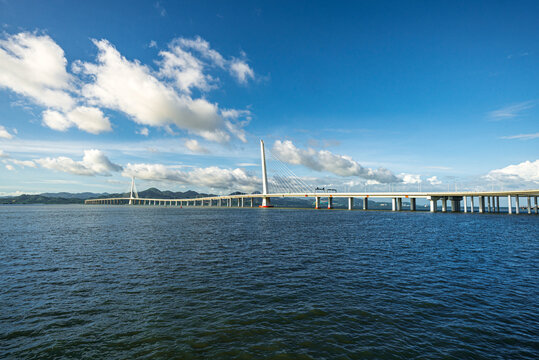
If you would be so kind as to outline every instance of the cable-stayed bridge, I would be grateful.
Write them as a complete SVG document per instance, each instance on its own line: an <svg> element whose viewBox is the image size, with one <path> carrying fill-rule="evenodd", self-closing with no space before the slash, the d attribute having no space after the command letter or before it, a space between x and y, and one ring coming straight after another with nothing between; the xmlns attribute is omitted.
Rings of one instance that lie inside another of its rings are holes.
<svg viewBox="0 0 539 360"><path fill-rule="evenodd" d="M363 203L362 210L368 210L369 199L391 199L392 211L403 211L403 198L410 201L409 211L416 211L416 199L424 199L430 202L430 212L448 212L448 201L451 205L451 212L470 212L489 213L500 212L500 198L506 197L508 202L508 214L518 213L538 214L538 205L539 189L503 191L477 191L431 192L338 192L334 189L316 189L294 174L276 154L269 152L274 167L272 176L268 179L264 142L260 140L262 179L262 193L214 196L186 199L174 199L140 198L137 191L134 178L132 178L130 190L128 196L122 197L91 199L86 200L84 204L93 205L138 205L190 207L194 206L221 207L255 207L255 198L260 203L259 207L264 208L272 207L271 198L309 198L314 199L314 209L321 209L321 199L327 199L327 209L333 209L333 200L337 198L348 198L348 210L354 210L354 199L361 198Z"/></svg>

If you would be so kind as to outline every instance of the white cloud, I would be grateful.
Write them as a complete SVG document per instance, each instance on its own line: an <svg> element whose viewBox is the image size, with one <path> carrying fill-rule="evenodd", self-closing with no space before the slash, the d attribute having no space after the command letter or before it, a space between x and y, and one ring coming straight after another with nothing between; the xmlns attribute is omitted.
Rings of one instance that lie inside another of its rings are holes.
<svg viewBox="0 0 539 360"><path fill-rule="evenodd" d="M8 164L7 165L6 163L5 168L10 171L14 171L15 169L12 165Z"/></svg>
<svg viewBox="0 0 539 360"><path fill-rule="evenodd" d="M93 149L91 150L85 150L82 161L76 161L70 158L61 156L56 158L52 158L48 157L34 160L36 163L45 168L58 171L79 175L93 176L97 175L110 176L110 172L117 172L122 170L121 166L113 163L108 159L102 151Z"/></svg>
<svg viewBox="0 0 539 360"><path fill-rule="evenodd" d="M517 164L508 166L500 169L496 169L491 171L485 176L488 180L501 182L508 183L515 183L520 184L529 182L539 184L539 159L534 161L527 161Z"/></svg>
<svg viewBox="0 0 539 360"><path fill-rule="evenodd" d="M254 79L254 71L250 68L248 64L243 61L236 59L231 62L230 69L231 74L237 79L237 81L243 84L248 83L246 82L250 79Z"/></svg>
<svg viewBox="0 0 539 360"><path fill-rule="evenodd" d="M317 151L313 149L306 149L308 150L298 149L290 140L282 141L278 140L273 144L272 152L281 160L290 164L301 165L305 166L316 171L326 171L341 176L357 176L369 180L375 180L381 183L394 183L403 181L387 169L381 168L375 170L363 167L349 156L334 154L326 150Z"/></svg>
<svg viewBox="0 0 539 360"><path fill-rule="evenodd" d="M67 72L67 62L63 49L48 36L23 32L0 39L0 88L6 88L24 96L47 108L43 113L43 125L58 131L65 131L73 126L87 132L95 134L113 130L109 120L97 106L123 112L136 122L143 125L163 127L172 131L171 124L187 132L215 142L228 143L233 135L246 142L243 128L249 121L235 122L224 118L218 106L202 97L196 98L191 95L193 89L208 91L216 87L217 81L205 71L210 67L230 71L233 64L243 62L233 58L229 60L210 47L209 43L199 37L192 39L179 38L172 41L167 51L159 52L162 59L158 64L160 68L157 72L136 60L131 61L122 56L107 40L92 40L98 49L97 62L74 61L71 68L77 78ZM242 79L253 78L254 72L248 66L241 69ZM157 46L154 41L150 46Z"/></svg>
<svg viewBox="0 0 539 360"><path fill-rule="evenodd" d="M539 138L539 131L538 133L522 134L515 135L511 136L504 136L500 138L504 139L512 139L527 140Z"/></svg>
<svg viewBox="0 0 539 360"><path fill-rule="evenodd" d="M145 136L148 136L149 134L149 129L147 128L141 128L141 129L137 131L137 135L138 134Z"/></svg>
<svg viewBox="0 0 539 360"><path fill-rule="evenodd" d="M185 146L192 152L196 153L205 154L209 153L209 150L204 147L201 145L200 145L198 141L194 139L189 139L185 141Z"/></svg>
<svg viewBox="0 0 539 360"><path fill-rule="evenodd" d="M231 139L225 121L218 115L218 106L202 98L194 99L187 94L179 94L170 86L160 81L154 76L149 68L136 61L129 61L124 57L106 40L97 41L93 40L99 51L97 64L87 63L81 64L85 74L90 75L93 82L88 83L83 86L82 92L89 102L93 104L124 112L136 122L143 125L160 126L175 125L179 128L198 135L210 140L225 143Z"/></svg>
<svg viewBox="0 0 539 360"><path fill-rule="evenodd" d="M202 57L208 60L213 64L219 67L224 69L227 65L227 61L220 53L213 49L212 50L209 43L198 36L193 39L181 38L176 39L171 43L184 48L196 50Z"/></svg>
<svg viewBox="0 0 539 360"><path fill-rule="evenodd" d="M442 180L441 182L437 177L438 176L433 176L427 179L427 181L432 185L438 185L442 184Z"/></svg>
<svg viewBox="0 0 539 360"><path fill-rule="evenodd" d="M138 179L145 180L171 182L176 182L182 184L186 184L205 187L213 189L222 189L237 190L247 192L252 192L260 187L260 179L255 176L248 174L244 169L223 169L216 167L198 168L188 171L179 170L160 164L128 164L121 175L128 177L134 176Z"/></svg>
<svg viewBox="0 0 539 360"><path fill-rule="evenodd" d="M8 139L12 139L13 137L13 135L8 132L5 128L4 126L0 125L0 138Z"/></svg>
<svg viewBox="0 0 539 360"><path fill-rule="evenodd" d="M2 150L0 150L0 158L7 158L10 156Z"/></svg>
<svg viewBox="0 0 539 360"><path fill-rule="evenodd" d="M402 173L397 176L400 178L401 178L403 183L406 184L418 184L422 183L421 176L416 174L414 174Z"/></svg>
<svg viewBox="0 0 539 360"><path fill-rule="evenodd" d="M94 134L98 134L104 132L112 131L111 125L108 118L104 116L103 112L99 109L94 107L79 106L72 111L67 114L68 119L74 124L81 130Z"/></svg>
<svg viewBox="0 0 539 360"><path fill-rule="evenodd" d="M197 88L203 91L208 91L216 87L214 84L214 80L210 75L204 74L204 63L197 58L191 53L182 48L179 42L175 41L169 47L171 51L162 51L158 54L164 59L160 63L160 68L159 75L169 78L174 79L176 87L181 91L190 94L192 88Z"/></svg>
<svg viewBox="0 0 539 360"><path fill-rule="evenodd" d="M22 167L27 167L36 168L36 164L33 161L29 160L21 160L13 159L10 159L6 160L2 160L5 162L9 162L13 164L15 164Z"/></svg>
<svg viewBox="0 0 539 360"><path fill-rule="evenodd" d="M74 89L72 76L66 72L67 61L62 50L48 35L41 35L25 32L9 36L4 39L0 40L0 87L7 88L21 95L31 98L34 102L48 107L67 110L73 107L75 102L70 94Z"/></svg>
<svg viewBox="0 0 539 360"><path fill-rule="evenodd" d="M48 109L44 111L42 115L43 122L42 120L43 125L57 131L65 131L73 125L63 114L57 111Z"/></svg>
<svg viewBox="0 0 539 360"><path fill-rule="evenodd" d="M45 110L43 113L43 125L58 131L65 131L72 126L75 126L81 130L94 134L98 134L103 132L112 131L112 128L109 120L100 109L93 107L79 106L65 115L57 111L51 110Z"/></svg>
<svg viewBox="0 0 539 360"><path fill-rule="evenodd" d="M515 104L489 112L488 116L494 120L501 120L513 118L518 116L524 111L528 109L532 108L536 105L536 101L526 101L519 103Z"/></svg>

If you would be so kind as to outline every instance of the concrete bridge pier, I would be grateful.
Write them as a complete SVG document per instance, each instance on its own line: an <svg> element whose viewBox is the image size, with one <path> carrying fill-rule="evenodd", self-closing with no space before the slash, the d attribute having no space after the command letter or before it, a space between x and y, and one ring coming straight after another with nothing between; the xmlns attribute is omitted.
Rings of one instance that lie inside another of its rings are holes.
<svg viewBox="0 0 539 360"><path fill-rule="evenodd" d="M472 195L470 198L471 202L470 209L471 214L472 213L474 212L474 199Z"/></svg>
<svg viewBox="0 0 539 360"><path fill-rule="evenodd" d="M536 196L534 197L535 207L535 214L538 214L538 197Z"/></svg>
<svg viewBox="0 0 539 360"><path fill-rule="evenodd" d="M442 211L443 213L447 212L447 199L446 197L442 197Z"/></svg>
<svg viewBox="0 0 539 360"><path fill-rule="evenodd" d="M231 207L232 203L232 202L231 198L228 198L227 201L227 207Z"/></svg>
<svg viewBox="0 0 539 360"><path fill-rule="evenodd" d="M518 214L520 213L519 198L519 197L517 194L515 197L515 213Z"/></svg>
<svg viewBox="0 0 539 360"><path fill-rule="evenodd" d="M396 198L392 198L392 211L396 211L397 209L397 200Z"/></svg>
<svg viewBox="0 0 539 360"><path fill-rule="evenodd" d="M509 195L507 196L508 200L508 214L512 214L512 199L511 195Z"/></svg>
<svg viewBox="0 0 539 360"><path fill-rule="evenodd" d="M250 198L251 202L250 200L250 207L254 207L254 198Z"/></svg>
<svg viewBox="0 0 539 360"><path fill-rule="evenodd" d="M368 210L368 197L364 197L363 200L363 210Z"/></svg>
<svg viewBox="0 0 539 360"><path fill-rule="evenodd" d="M410 198L410 211L416 211L416 198Z"/></svg>
<svg viewBox="0 0 539 360"><path fill-rule="evenodd" d="M467 213L468 212L467 203L467 196L463 196L463 203L464 213Z"/></svg>
<svg viewBox="0 0 539 360"><path fill-rule="evenodd" d="M484 196L479 196L479 213L484 213L485 211L485 201Z"/></svg>
<svg viewBox="0 0 539 360"><path fill-rule="evenodd" d="M315 209L320 209L320 197L315 197Z"/></svg>
<svg viewBox="0 0 539 360"><path fill-rule="evenodd" d="M242 196L241 201L241 206L243 209L244 205L244 199Z"/></svg>
<svg viewBox="0 0 539 360"><path fill-rule="evenodd" d="M451 204L451 211L454 212L460 212L460 202L461 198L459 197L452 197L450 198Z"/></svg>
<svg viewBox="0 0 539 360"><path fill-rule="evenodd" d="M333 199L330 195L330 197L328 197L328 209L333 209Z"/></svg>
<svg viewBox="0 0 539 360"><path fill-rule="evenodd" d="M402 198L397 198L397 211L402 211Z"/></svg>
<svg viewBox="0 0 539 360"><path fill-rule="evenodd" d="M437 212L437 202L438 198L436 197L431 197L429 198L430 202L430 212L434 213Z"/></svg>
<svg viewBox="0 0 539 360"><path fill-rule="evenodd" d="M348 210L352 210L353 209L353 205L354 199L353 197L349 197L348 200Z"/></svg>

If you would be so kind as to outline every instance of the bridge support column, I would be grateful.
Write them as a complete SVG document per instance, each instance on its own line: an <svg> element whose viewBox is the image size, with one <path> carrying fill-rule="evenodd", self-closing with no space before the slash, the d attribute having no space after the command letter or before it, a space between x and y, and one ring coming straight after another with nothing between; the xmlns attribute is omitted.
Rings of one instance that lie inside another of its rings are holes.
<svg viewBox="0 0 539 360"><path fill-rule="evenodd" d="M488 196L488 212L491 213L492 211L492 197L490 196Z"/></svg>
<svg viewBox="0 0 539 360"><path fill-rule="evenodd" d="M464 213L467 213L468 212L467 203L467 196L463 196L463 203L464 209Z"/></svg>
<svg viewBox="0 0 539 360"><path fill-rule="evenodd" d="M536 196L534 196L535 208L535 214L538 214L538 210L539 206L538 205L538 197Z"/></svg>
<svg viewBox="0 0 539 360"><path fill-rule="evenodd" d="M437 212L437 202L438 198L434 197L432 197L428 200L430 200L430 212L434 213Z"/></svg>
<svg viewBox="0 0 539 360"><path fill-rule="evenodd" d="M315 209L320 209L320 197L315 197Z"/></svg>
<svg viewBox="0 0 539 360"><path fill-rule="evenodd" d="M479 196L479 213L484 213L485 209L485 201L484 196Z"/></svg>
<svg viewBox="0 0 539 360"><path fill-rule="evenodd" d="M512 199L511 195L509 195L507 196L508 200L508 214L512 214L513 213L512 208Z"/></svg>
<svg viewBox="0 0 539 360"><path fill-rule="evenodd" d="M349 197L348 200L348 209L351 210L353 209L353 205L354 199L353 197Z"/></svg>
<svg viewBox="0 0 539 360"><path fill-rule="evenodd" d="M232 200L233 199L229 198L227 200L227 207L231 207L232 205Z"/></svg>
<svg viewBox="0 0 539 360"><path fill-rule="evenodd" d="M531 198L529 195L527 198L527 210L528 214L531 214Z"/></svg>
<svg viewBox="0 0 539 360"><path fill-rule="evenodd" d="M368 210L368 197L364 197L363 200L363 210Z"/></svg>
<svg viewBox="0 0 539 360"><path fill-rule="evenodd" d="M410 198L410 211L416 211L416 198Z"/></svg>
<svg viewBox="0 0 539 360"><path fill-rule="evenodd" d="M397 211L402 211L402 198L397 198Z"/></svg>
<svg viewBox="0 0 539 360"><path fill-rule="evenodd" d="M450 198L451 202L451 211L454 212L460 212L461 210L460 203L461 197L452 197Z"/></svg>
<svg viewBox="0 0 539 360"><path fill-rule="evenodd" d="M333 209L333 199L330 195L330 197L328 197L328 209Z"/></svg>
<svg viewBox="0 0 539 360"><path fill-rule="evenodd" d="M250 206L251 208L254 207L254 198L250 198L251 202L250 200Z"/></svg>
<svg viewBox="0 0 539 360"><path fill-rule="evenodd" d="M473 213L474 211L474 198L472 195L470 198L471 202L470 207L470 212Z"/></svg>
<svg viewBox="0 0 539 360"><path fill-rule="evenodd" d="M442 212L447 212L447 198L445 197L443 197L441 198L442 202Z"/></svg>
<svg viewBox="0 0 539 360"><path fill-rule="evenodd" d="M519 199L519 195L516 195L515 198L515 214L519 214L520 212Z"/></svg>
<svg viewBox="0 0 539 360"><path fill-rule="evenodd" d="M242 196L241 201L241 206L243 209L244 205L244 199Z"/></svg>
<svg viewBox="0 0 539 360"><path fill-rule="evenodd" d="M397 200L396 198L392 198L392 211L396 211L397 209Z"/></svg>

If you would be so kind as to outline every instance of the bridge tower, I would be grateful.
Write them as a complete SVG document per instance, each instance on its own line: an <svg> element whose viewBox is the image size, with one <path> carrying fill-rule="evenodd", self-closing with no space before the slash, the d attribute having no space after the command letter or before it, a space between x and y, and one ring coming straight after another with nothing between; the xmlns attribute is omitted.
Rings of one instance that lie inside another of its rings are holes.
<svg viewBox="0 0 539 360"><path fill-rule="evenodd" d="M138 193L136 189L135 183L134 176L132 176L132 180L131 184L129 201L129 205L132 205L133 203L133 199L137 199L139 198Z"/></svg>
<svg viewBox="0 0 539 360"><path fill-rule="evenodd" d="M261 155L262 177L263 186L263 190L262 194L267 196L268 192L268 188L267 173L266 168L265 149L263 140L260 140ZM270 198L264 196L262 199L262 203L261 207L272 207L270 203Z"/></svg>

